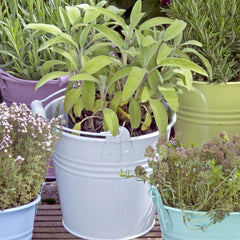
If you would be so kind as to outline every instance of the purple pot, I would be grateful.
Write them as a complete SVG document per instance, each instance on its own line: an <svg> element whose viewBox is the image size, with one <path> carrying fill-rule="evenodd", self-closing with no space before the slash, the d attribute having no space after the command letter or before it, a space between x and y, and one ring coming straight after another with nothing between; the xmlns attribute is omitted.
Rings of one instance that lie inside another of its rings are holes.
<svg viewBox="0 0 240 240"><path fill-rule="evenodd" d="M38 81L20 79L0 69L0 86L2 99L9 107L13 102L20 103L25 103L30 109L30 105L33 100L43 99L51 94L61 89L66 87L68 83L69 76L65 76L57 79L58 80L52 80L47 83L36 91L35 92L35 87ZM46 179L49 180L55 180L56 178L52 160L50 160L49 165L50 167ZM64 94L64 92L55 96L54 98L57 98ZM47 105L52 99L52 97L49 101L45 101L43 105Z"/></svg>
<svg viewBox="0 0 240 240"><path fill-rule="evenodd" d="M0 87L1 91L2 99L9 107L13 102L20 103L25 103L30 109L30 105L33 100L39 99L43 99L50 95L51 94L67 86L68 82L69 76L67 76L61 77L56 80L52 80L47 83L36 91L35 92L35 87L38 81L20 79L0 69ZM50 101L46 101L43 106L45 106ZM57 96L56 97L56 98L60 96L61 96L61 94ZM64 94L63 92L62 95Z"/></svg>

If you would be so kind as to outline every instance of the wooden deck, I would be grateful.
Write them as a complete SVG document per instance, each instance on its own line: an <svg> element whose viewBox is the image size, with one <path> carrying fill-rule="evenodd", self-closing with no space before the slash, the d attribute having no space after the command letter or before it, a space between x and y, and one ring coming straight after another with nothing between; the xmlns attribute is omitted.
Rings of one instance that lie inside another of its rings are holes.
<svg viewBox="0 0 240 240"><path fill-rule="evenodd" d="M64 228L61 221L62 219L61 208L59 202L56 203L51 205L49 204L39 204L36 218L35 219L34 231L32 240L58 240L67 239L67 240L80 239L67 232ZM159 222L156 215L156 223L152 230L150 232L145 235L138 238L136 239L141 240L163 240L161 237Z"/></svg>

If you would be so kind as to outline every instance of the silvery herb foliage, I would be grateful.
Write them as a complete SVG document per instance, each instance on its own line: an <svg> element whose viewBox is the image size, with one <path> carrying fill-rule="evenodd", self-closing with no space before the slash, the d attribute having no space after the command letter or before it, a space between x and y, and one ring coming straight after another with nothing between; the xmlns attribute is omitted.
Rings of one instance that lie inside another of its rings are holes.
<svg viewBox="0 0 240 240"><path fill-rule="evenodd" d="M211 219L211 223L221 222L225 216L231 212L240 212L240 138L239 134L234 134L231 139L224 130L218 136L212 138L210 142L205 143L202 147L196 147L192 146L188 147L183 146L182 141L184 136L178 131L175 136L168 141L166 134L160 137L155 147L149 146L146 150L146 156L148 159L148 164L152 171L151 175L147 175L143 167L137 166L134 173L121 170L121 176L129 178L134 178L149 183L157 188L165 205L183 210L199 211L206 211ZM192 219L186 213L184 219L185 224ZM200 226L199 230L203 230ZM198 225L201 226L201 221Z"/></svg>
<svg viewBox="0 0 240 240"><path fill-rule="evenodd" d="M19 78L31 80L38 80L42 77L41 66L45 62L53 57L61 60L62 56L48 50L40 52L38 52L39 47L43 44L44 41L43 36L37 36L33 39L29 29L25 29L25 27L28 23L39 22L55 24L60 23L59 7L69 5L82 3L82 0L51 0L47 1L39 0L31 1L33 0L1 0L0 9L0 68L9 73ZM57 69L63 69L60 64Z"/></svg>
<svg viewBox="0 0 240 240"><path fill-rule="evenodd" d="M121 16L125 11L112 6L107 6L106 1L102 1L97 4L81 4L74 7L60 8L64 30L56 26L43 24L29 24L28 28L52 34L52 38L43 44L40 50L48 48L64 56L66 60L64 63L54 60L45 63L42 67L47 73L37 84L36 90L51 79L70 74L70 82L65 95L64 106L65 110L70 116L75 125L73 129L92 131L110 131L113 136L117 135L119 125L127 127L133 137L137 132L146 133L152 131L152 126L156 125L160 133L165 133L168 123L168 114L161 100L166 100L174 112L178 110L178 95L179 86L184 86L188 89L192 90L192 71L207 77L207 72L189 59L187 55L190 48L203 61L208 69L210 64L203 57L189 46L193 45L202 46L199 42L192 40L182 43L182 35L186 26L185 22L164 17L155 17L140 23L145 14L141 11L142 2L138 0L132 9L129 25ZM68 71L64 72L51 71L51 67L56 64L66 64Z"/></svg>
<svg viewBox="0 0 240 240"><path fill-rule="evenodd" d="M181 19L187 23L183 36L184 41L194 38L202 43L202 48L198 49L201 54L208 59L212 67L212 77L210 74L208 79L200 77L194 79L196 80L212 82L220 82L222 83L232 81L239 81L240 77L239 72L240 74L240 0L213 0L209 1L197 0L172 0L168 8L165 9L169 17ZM192 59L201 65L202 63L192 55Z"/></svg>
<svg viewBox="0 0 240 240"><path fill-rule="evenodd" d="M61 118L54 118L50 121L42 119L40 116L34 116L24 103L19 105L15 103L9 107L3 102L0 106L0 210L19 206L28 203L36 198L40 191L45 178L48 167L48 162L52 155L53 149L56 143L60 139L59 131L56 131L56 125L62 122Z"/></svg>

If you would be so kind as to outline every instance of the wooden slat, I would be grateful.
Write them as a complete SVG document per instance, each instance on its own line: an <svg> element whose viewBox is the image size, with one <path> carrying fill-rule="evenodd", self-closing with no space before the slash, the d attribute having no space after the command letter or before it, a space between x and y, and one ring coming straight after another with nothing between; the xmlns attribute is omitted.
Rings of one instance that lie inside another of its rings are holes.
<svg viewBox="0 0 240 240"><path fill-rule="evenodd" d="M51 205L43 204L39 204L36 218L35 219L34 229L33 236L32 240L63 240L61 239L70 240L80 239L66 231L62 224L62 219L61 208L59 203L58 203ZM150 232L134 240L163 240L161 237L159 222L156 215L156 221L155 225Z"/></svg>

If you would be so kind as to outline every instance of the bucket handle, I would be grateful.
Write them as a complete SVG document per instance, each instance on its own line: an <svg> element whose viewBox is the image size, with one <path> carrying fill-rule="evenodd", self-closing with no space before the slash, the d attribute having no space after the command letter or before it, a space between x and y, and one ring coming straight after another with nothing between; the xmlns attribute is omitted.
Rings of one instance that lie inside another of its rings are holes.
<svg viewBox="0 0 240 240"><path fill-rule="evenodd" d="M150 190L149 188L148 194L153 200L154 203L157 208L158 215L160 223L160 226L162 230L162 232L168 232L172 230L172 223L168 213L167 210L164 209L164 205L161 197L156 187L153 187L154 186L150 185Z"/></svg>

